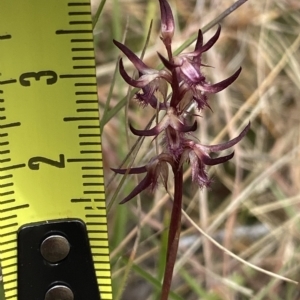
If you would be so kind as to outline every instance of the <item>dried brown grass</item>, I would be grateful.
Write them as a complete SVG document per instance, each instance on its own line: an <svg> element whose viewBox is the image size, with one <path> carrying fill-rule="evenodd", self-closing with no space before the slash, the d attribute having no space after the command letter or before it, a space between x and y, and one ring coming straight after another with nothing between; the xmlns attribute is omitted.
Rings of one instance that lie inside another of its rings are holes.
<svg viewBox="0 0 300 300"><path fill-rule="evenodd" d="M250 0L222 22L222 34L217 44L205 57L205 62L214 67L213 72L207 69L207 74L213 83L227 77L241 65L243 70L239 78L230 88L211 98L210 102L213 112L209 111L202 115L197 136L203 143L214 143L235 136L243 124L251 120L251 131L235 149L235 158L224 166L218 166L209 170L215 181L210 191L201 191L192 185L188 175L185 182L184 201L184 210L202 229L238 256L262 268L299 281L300 233L299 223L300 203L299 101L300 83L300 3L295 0L264 1ZM172 291L184 299L300 299L299 288L293 284L276 279L247 267L230 257L205 239L184 217L181 243ZM115 204L108 214L110 235L113 278L116 290L124 288L123 299L155 299L156 293L149 280L142 278L140 273L133 268L124 287L120 286L126 267L126 260L130 255L138 232L140 237L133 263L156 279L161 280L161 255L164 251L164 237L168 224L170 201L160 186L155 195L143 193L140 208L135 200L121 207ZM101 108L105 103L118 53L113 47L111 41L112 37L121 39L126 32L126 44L136 51L141 51L150 20L154 17L154 27L144 61L155 67L159 63L155 51L163 51L158 36L158 9L153 1L128 1L108 1L96 30L99 94ZM193 33L213 19L233 3L229 0L201 1L179 1L170 1L178 23L175 43L178 47ZM126 141L126 115L121 111L105 125L102 140L107 180L112 174L108 167L118 166L137 138L129 134L130 146ZM139 128L145 127L152 116L147 108L139 109L134 101L130 101L127 118ZM135 160L137 164L147 160L150 154L155 151L155 144L146 138ZM119 77L110 104L113 108L127 93L127 87ZM114 6L117 2L120 13L119 19L120 36L115 36L112 27ZM134 184L135 179L129 177L117 200L121 199ZM116 177L107 189L108 201L118 185L120 178ZM213 30L204 35L207 40ZM130 63L125 67L130 70Z"/></svg>

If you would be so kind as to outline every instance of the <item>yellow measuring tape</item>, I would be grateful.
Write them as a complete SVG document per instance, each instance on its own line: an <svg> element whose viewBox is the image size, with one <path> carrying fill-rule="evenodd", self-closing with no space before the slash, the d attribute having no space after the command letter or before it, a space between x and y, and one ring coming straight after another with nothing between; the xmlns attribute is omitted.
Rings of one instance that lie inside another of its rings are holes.
<svg viewBox="0 0 300 300"><path fill-rule="evenodd" d="M53 0L49 1L33 0L2 0L0 11L0 193L0 255L6 300L18 300L17 283L18 276L17 257L18 253L17 236L19 230L26 224L56 220L79 219L85 222L101 299L112 299L106 213L98 109L90 3L86 1Z"/></svg>

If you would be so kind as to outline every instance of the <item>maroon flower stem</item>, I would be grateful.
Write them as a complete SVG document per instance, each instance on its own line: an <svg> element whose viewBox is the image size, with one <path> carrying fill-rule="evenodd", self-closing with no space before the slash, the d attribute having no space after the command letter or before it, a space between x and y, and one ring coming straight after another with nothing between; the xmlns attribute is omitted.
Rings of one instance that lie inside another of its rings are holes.
<svg viewBox="0 0 300 300"><path fill-rule="evenodd" d="M174 176L174 198L172 210L171 215L170 227L169 231L167 251L166 264L162 289L160 300L168 300L168 297L171 285L174 267L176 260L179 241L181 228L181 213L182 203L183 181L183 168L179 166L179 163L176 163L173 168Z"/></svg>
<svg viewBox="0 0 300 300"><path fill-rule="evenodd" d="M172 73L172 86L171 84L172 90L172 95L170 103L170 106L175 108L175 110L178 103L179 87L179 83L178 78L176 72L176 70L173 70Z"/></svg>

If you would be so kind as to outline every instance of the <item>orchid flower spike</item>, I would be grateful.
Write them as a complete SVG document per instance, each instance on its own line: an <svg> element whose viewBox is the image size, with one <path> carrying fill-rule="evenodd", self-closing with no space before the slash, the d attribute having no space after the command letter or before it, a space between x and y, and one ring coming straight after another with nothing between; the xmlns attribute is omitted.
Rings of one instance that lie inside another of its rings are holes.
<svg viewBox="0 0 300 300"><path fill-rule="evenodd" d="M175 28L175 23L171 8L167 0L159 0L161 14L161 39L166 49L167 57L158 52L158 56L164 65L163 69L157 70L147 65L125 45L115 40L114 43L132 63L138 72L137 78L132 78L125 70L122 57L118 66L120 73L126 83L140 90L136 93L135 97L142 106L148 105L164 114L154 127L146 130L135 128L129 123L130 131L135 135L145 137L161 138L161 153L154 157L147 165L138 168L124 169L112 169L118 174L135 174L146 173L145 177L121 203L125 203L147 188L154 189L161 178L165 185L167 165L171 165L173 170L181 168L184 163L189 163L192 169L192 179L201 188L210 186L211 182L206 171L206 167L226 162L232 158L234 153L216 158L211 158L210 153L225 150L233 146L240 141L250 129L250 122L236 138L222 144L207 146L198 143L192 135L197 129L197 121L187 120L186 108L194 102L199 111L206 107L210 108L207 95L221 92L235 81L241 72L241 68L237 69L230 77L217 83L209 83L202 70L206 66L202 62L202 55L216 43L221 33L221 25L217 27L215 34L204 44L203 35L199 29L194 51L180 54L176 56L172 55L171 46ZM166 94L166 86L170 86L171 94Z"/></svg>

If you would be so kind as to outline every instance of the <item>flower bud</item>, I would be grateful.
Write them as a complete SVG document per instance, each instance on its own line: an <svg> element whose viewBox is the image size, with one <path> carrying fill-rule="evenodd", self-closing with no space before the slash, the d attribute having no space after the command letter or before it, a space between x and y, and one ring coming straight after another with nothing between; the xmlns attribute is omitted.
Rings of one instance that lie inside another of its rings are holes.
<svg viewBox="0 0 300 300"><path fill-rule="evenodd" d="M166 0L159 0L161 13L161 38L163 42L167 47L171 45L173 34L174 36L174 31L175 27L173 15L169 4Z"/></svg>

